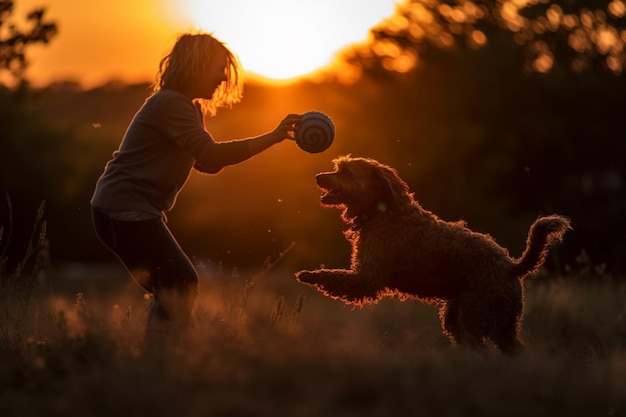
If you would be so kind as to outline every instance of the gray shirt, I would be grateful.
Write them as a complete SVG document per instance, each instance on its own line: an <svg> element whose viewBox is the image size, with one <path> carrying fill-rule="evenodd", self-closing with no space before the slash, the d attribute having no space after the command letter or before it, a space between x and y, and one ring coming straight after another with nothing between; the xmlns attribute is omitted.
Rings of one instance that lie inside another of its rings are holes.
<svg viewBox="0 0 626 417"><path fill-rule="evenodd" d="M216 173L225 166L235 164L252 156L247 141L215 142L204 126L202 114L187 96L172 90L160 90L148 98L134 117L127 130L120 146L114 153L112 159L106 164L104 172L98 180L91 202L94 207L107 210L138 211L158 216L172 208L179 192L186 182L193 168L206 173Z"/></svg>

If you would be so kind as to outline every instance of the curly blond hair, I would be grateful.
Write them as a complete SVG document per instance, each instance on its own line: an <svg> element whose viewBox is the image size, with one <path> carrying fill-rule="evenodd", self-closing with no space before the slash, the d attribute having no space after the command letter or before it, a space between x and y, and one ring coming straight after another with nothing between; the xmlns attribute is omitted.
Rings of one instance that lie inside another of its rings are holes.
<svg viewBox="0 0 626 417"><path fill-rule="evenodd" d="M185 33L178 37L173 48L160 62L153 90L158 91L165 88L180 91L188 90L198 75L207 71L218 47L226 53L226 81L220 84L210 99L194 99L200 104L204 114L215 115L218 108L224 107L228 108L241 100L243 93L243 70L237 57L228 49L224 43L217 39L211 34L200 32L196 33Z"/></svg>

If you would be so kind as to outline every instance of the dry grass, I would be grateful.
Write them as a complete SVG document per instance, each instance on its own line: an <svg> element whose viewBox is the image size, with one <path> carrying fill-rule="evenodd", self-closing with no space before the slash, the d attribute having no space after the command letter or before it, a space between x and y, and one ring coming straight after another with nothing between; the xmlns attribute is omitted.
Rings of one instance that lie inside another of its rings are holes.
<svg viewBox="0 0 626 417"><path fill-rule="evenodd" d="M450 347L441 334L435 306L389 300L356 311L296 283L290 271L273 270L263 274L217 271L202 278L201 296L194 315L194 331L182 345L148 350L141 342L147 302L127 278L92 281L55 282L56 296L51 296L50 283L35 291L27 313L18 325L3 320L0 338L0 416L104 416L115 415L188 416L381 416L400 415L441 416L477 415L482 416L626 416L626 286L623 281L595 279L542 277L530 282L527 288L527 314L523 329L528 351L517 357L506 357L494 351L476 352Z"/></svg>
<svg viewBox="0 0 626 417"><path fill-rule="evenodd" d="M435 306L389 299L361 309L351 309L295 282L292 271L281 271L270 261L255 273L204 268L192 332L182 343L172 346L148 347L143 344L143 331L149 301L125 274L88 273L78 280L41 272L47 248L44 223L38 220L27 255L15 273L8 275L0 268L0 416L99 416L122 415L172 416L422 416L626 416L626 281L613 279L596 269L584 267L561 278L543 276L528 282L524 335L528 349L521 356L507 357L493 350L478 352L449 346L440 330Z"/></svg>

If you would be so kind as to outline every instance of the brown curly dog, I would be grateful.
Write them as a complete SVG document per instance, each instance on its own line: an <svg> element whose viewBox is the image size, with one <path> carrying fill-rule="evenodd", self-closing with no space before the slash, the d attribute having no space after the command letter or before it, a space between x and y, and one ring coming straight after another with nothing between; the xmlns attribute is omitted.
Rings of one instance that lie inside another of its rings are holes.
<svg viewBox="0 0 626 417"><path fill-rule="evenodd" d="M334 160L335 171L317 174L315 181L324 192L320 200L323 206L343 209L342 218L351 228L343 233L352 246L351 269L322 269L311 271L301 271L296 274L299 281L313 286L326 295L354 305L376 302L384 296L396 295L403 299L412 299L441 304L439 315L444 332L453 343L481 348L490 339L502 352L513 353L523 349L519 337L523 308L523 280L526 276L536 273L545 260L550 244L561 240L565 232L571 229L569 219L555 215L538 218L530 228L525 251L519 259L514 259L488 235L474 232L467 228L464 222L446 222L421 207L414 199L407 185L392 168L371 159L346 156Z"/></svg>

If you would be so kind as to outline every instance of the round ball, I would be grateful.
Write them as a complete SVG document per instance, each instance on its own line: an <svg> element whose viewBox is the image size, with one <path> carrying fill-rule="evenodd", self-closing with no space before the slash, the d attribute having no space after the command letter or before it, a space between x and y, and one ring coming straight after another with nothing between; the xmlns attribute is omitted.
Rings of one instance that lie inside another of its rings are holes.
<svg viewBox="0 0 626 417"><path fill-rule="evenodd" d="M316 153L323 152L331 146L335 136L335 127L331 119L323 113L316 111L311 111L303 114L300 126L295 133L295 140L297 145L303 150L310 153Z"/></svg>

